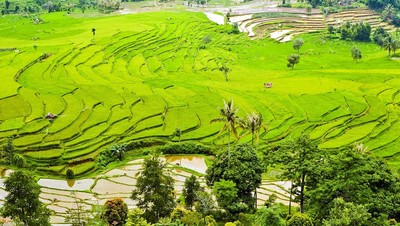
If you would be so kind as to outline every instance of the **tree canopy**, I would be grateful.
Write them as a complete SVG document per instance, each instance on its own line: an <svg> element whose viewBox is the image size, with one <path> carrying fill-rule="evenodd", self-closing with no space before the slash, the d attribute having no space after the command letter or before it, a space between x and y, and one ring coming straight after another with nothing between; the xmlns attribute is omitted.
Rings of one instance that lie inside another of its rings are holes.
<svg viewBox="0 0 400 226"><path fill-rule="evenodd" d="M143 216L147 221L153 223L157 222L160 218L169 216L175 206L175 202L173 193L174 187L174 180L166 171L166 164L161 161L157 156L152 156L152 157L145 159L143 165L143 171L138 174L136 186L132 193L131 198L137 202L137 206L144 211Z"/></svg>
<svg viewBox="0 0 400 226"><path fill-rule="evenodd" d="M39 199L40 188L33 176L30 175L22 171L14 171L4 182L5 190L10 193L5 197L5 202L3 207L1 210L1 214L5 217L10 217L23 223L24 226L50 226L50 212Z"/></svg>
<svg viewBox="0 0 400 226"><path fill-rule="evenodd" d="M245 203L249 208L253 208L255 203L254 193L261 183L261 175L263 171L261 164L261 162L257 156L253 147L247 144L239 144L231 153L230 159L228 155L227 151L223 151L220 155L218 155L214 162L207 170L206 180L208 185L214 185L214 183L223 179L225 180L229 180L235 183L238 190L238 195L239 201Z"/></svg>

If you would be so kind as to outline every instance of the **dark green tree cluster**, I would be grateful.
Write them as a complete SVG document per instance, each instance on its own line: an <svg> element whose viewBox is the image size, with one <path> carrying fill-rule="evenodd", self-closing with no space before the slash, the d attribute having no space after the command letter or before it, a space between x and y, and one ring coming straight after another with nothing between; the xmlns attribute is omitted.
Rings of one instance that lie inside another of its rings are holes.
<svg viewBox="0 0 400 226"><path fill-rule="evenodd" d="M14 222L21 222L25 226L50 226L49 219L50 221L50 212L43 203L39 200L40 188L33 176L24 172L20 171L14 171L4 182L5 191L9 193L5 198L4 206L0 210L2 217L11 217Z"/></svg>
<svg viewBox="0 0 400 226"><path fill-rule="evenodd" d="M2 15L11 14L26 14L42 12L58 12L65 11L69 13L74 11L76 9L80 9L84 13L88 8L97 9L103 12L109 12L114 11L119 9L121 1L119 0L73 0L69 1L59 0L50 0L52 1L44 0L23 0L25 1L11 0L0 1L0 9Z"/></svg>
<svg viewBox="0 0 400 226"><path fill-rule="evenodd" d="M371 26L367 23L361 22L353 24L348 21L349 22L347 22L341 26L339 31L341 35L341 39L346 40L350 40L367 42L370 41L371 30Z"/></svg>
<svg viewBox="0 0 400 226"><path fill-rule="evenodd" d="M384 9L386 6L390 5L396 8L400 7L399 2L395 0L368 0L367 3L369 8L373 9L380 10Z"/></svg>
<svg viewBox="0 0 400 226"><path fill-rule="evenodd" d="M247 144L239 144L229 155L227 151L225 151L218 155L213 164L207 170L206 180L208 185L213 187L219 206L227 210L230 214L235 215L241 212L247 212L256 208L256 188L260 186L261 182L261 175L263 171L261 164L261 162L257 156L253 147Z"/></svg>
<svg viewBox="0 0 400 226"><path fill-rule="evenodd" d="M388 38L390 36L388 32L382 27L378 27L378 28L374 30L372 37L373 37L373 41L377 44L378 44L382 49L386 38Z"/></svg>
<svg viewBox="0 0 400 226"><path fill-rule="evenodd" d="M381 159L369 155L361 148L348 148L344 150L328 151L319 150L316 145L306 137L301 137L296 140L267 151L267 157L272 163L281 165L283 170L282 179L287 179L293 181L291 193L300 204L300 211L309 214L312 218L315 225L386 225L391 218L395 221L400 221L400 180ZM356 222L369 222L364 224L340 223L336 222ZM352 213L348 210L357 210L358 212ZM341 210L345 211L338 215Z"/></svg>

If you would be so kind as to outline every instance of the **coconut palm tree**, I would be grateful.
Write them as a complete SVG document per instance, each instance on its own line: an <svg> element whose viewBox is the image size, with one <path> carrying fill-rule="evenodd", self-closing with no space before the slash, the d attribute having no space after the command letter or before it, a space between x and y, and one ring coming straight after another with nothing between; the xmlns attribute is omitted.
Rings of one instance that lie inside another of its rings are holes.
<svg viewBox="0 0 400 226"><path fill-rule="evenodd" d="M384 21L386 21L388 19L392 20L393 16L394 14L395 16L395 9L393 5L391 4L387 4L389 5L386 5L382 13Z"/></svg>
<svg viewBox="0 0 400 226"><path fill-rule="evenodd" d="M261 113L257 112L252 112L251 114L247 114L246 118L239 121L239 126L248 132L245 133L245 134L249 132L252 134L252 144L254 147L254 139L257 143L259 139L259 133L260 129L264 129L265 133L267 129L267 126L263 123L263 119Z"/></svg>
<svg viewBox="0 0 400 226"><path fill-rule="evenodd" d="M217 122L223 122L225 123L217 135L218 136L224 132L225 131L227 131L228 139L228 158L230 158L230 135L232 132L236 139L238 138L236 127L236 123L239 119L236 115L238 108L234 107L234 105L233 100L229 99L227 103L224 99L224 107L220 109L220 114L222 117L211 120L210 123Z"/></svg>
<svg viewBox="0 0 400 226"><path fill-rule="evenodd" d="M391 52L395 53L397 48L399 47L398 40L397 40L392 36L388 36L388 37L384 39L383 44L383 48L388 51L389 57L391 53Z"/></svg>

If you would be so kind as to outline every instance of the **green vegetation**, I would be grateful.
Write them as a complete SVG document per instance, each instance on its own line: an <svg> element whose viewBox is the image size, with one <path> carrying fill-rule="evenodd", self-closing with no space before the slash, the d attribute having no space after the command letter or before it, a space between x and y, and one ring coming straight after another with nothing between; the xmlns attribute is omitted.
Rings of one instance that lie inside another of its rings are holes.
<svg viewBox="0 0 400 226"><path fill-rule="evenodd" d="M137 180L136 189L133 190L131 198L137 202L137 207L138 207L144 210L143 217L148 221L154 223L158 222L161 218L169 216L175 206L175 201L173 195L173 178L165 170L166 165L156 156L152 156L152 157L144 160L143 167L143 171L139 173L140 175Z"/></svg>
<svg viewBox="0 0 400 226"><path fill-rule="evenodd" d="M256 208L256 199L251 195L257 190L255 190L261 183L261 175L263 170L261 164L261 162L257 156L252 146L245 144L241 144L231 151L225 151L219 154L218 157L207 171L206 179L209 186L214 186L214 193L221 194L221 199L218 199L219 195L216 195L218 203L221 207L225 209L231 214L237 214L240 212L244 212ZM233 193L228 197L223 196L225 193Z"/></svg>
<svg viewBox="0 0 400 226"><path fill-rule="evenodd" d="M214 225L218 224L237 225L267 224L272 225L351 225L353 221L382 225L399 221L399 177L388 168L399 169L399 83L398 37L395 33L378 28L378 24L343 22L340 28L334 27L337 17L328 18L326 23L309 7L304 24L300 14L257 15L249 20L261 22L256 29L293 29L294 42L280 43L270 39L250 39L239 31L240 24L218 26L209 22L202 13L171 11L118 16L82 17L81 13L73 13L71 4L64 15L50 2L38 4L42 9L50 12L28 17L6 15L0 18L0 66L2 90L0 97L0 141L4 147L0 150L1 164L71 179L94 174L101 170L126 165L124 169L114 169L91 181L79 195L88 196L86 201L65 196L72 208L60 217L74 224L82 224L80 216L117 225L147 225L151 223L163 225ZM195 170L182 168L179 161L169 165L155 156L146 157L150 153L215 155L207 157L208 169ZM115 190L131 197L138 208L129 213L123 199L107 201L113 194L103 188L104 184L113 184ZM57 198L43 185L44 198L50 207L61 213ZM119 9L119 1L98 1L99 11L108 12ZM106 200L105 210L90 213L91 198ZM386 20L395 21L395 13L389 7L385 10ZM1 214L9 216L14 207L1 200L5 207ZM40 204L44 218L48 217L48 211ZM264 179L283 179L281 184ZM386 158L388 165L373 155ZM349 61L349 49L356 62ZM277 18L286 23L277 27ZM129 170L139 172L136 176L128 174ZM352 10L338 16L352 15ZM81 0L79 4L83 6L89 2ZM317 32L303 34L313 28ZM265 164L272 168L266 173ZM198 0L199 5L208 4Z"/></svg>
<svg viewBox="0 0 400 226"><path fill-rule="evenodd" d="M230 130L221 130L224 126L219 123L208 123L219 115L214 111L222 100L232 99L239 108L237 117L243 117L250 112L259 112L268 130L258 134L245 132L245 128L238 128L237 134L241 141L258 140L259 148L298 136L305 129L326 148L336 148L356 142L365 143L373 153L393 142L383 143L379 140L395 141L398 136L384 128L388 115L392 115L391 121L397 121L397 92L398 61L385 58L385 51L370 43L356 43L364 57L361 63L355 64L349 60L349 51L354 43L329 38L319 33L302 35L301 62L293 71L285 69L286 57L294 52L291 43L278 44L270 40L250 40L242 34L232 34L230 26L218 26L210 24L204 15L196 13L155 12L137 15L114 16L97 18L74 18L59 13L43 14L39 17L46 23L32 24L29 19L10 15L0 19L2 27L1 39L4 48L17 48L17 50L0 52L2 81L6 86L0 97L0 138L5 144L7 136L14 136L13 143L17 153L24 158L28 167L34 166L41 169L51 166L55 175L65 176L67 167L72 169L76 177L92 172L126 156L141 154L141 146L131 149L130 145L145 139L157 139L161 144L154 144L154 149L170 142L201 144L212 148L232 143ZM396 161L393 157L400 150L393 148L382 155L390 161ZM126 150L121 149L120 155L111 153L114 145L127 145ZM49 111L57 117L50 120L44 118ZM267 89L262 85L271 81L274 87ZM38 60L44 53L50 53L47 59ZM97 30L93 41L92 28ZM387 90L389 95L380 95Z"/></svg>
<svg viewBox="0 0 400 226"><path fill-rule="evenodd" d="M50 226L50 212L44 204L39 200L40 188L36 182L33 176L24 172L20 171L16 171L11 174L9 178L4 181L5 191L10 193L5 197L5 201L4 205L0 210L1 215L5 217L10 217L16 222L21 222L22 225L37 226L43 225L44 226Z"/></svg>
<svg viewBox="0 0 400 226"><path fill-rule="evenodd" d="M108 225L112 225L119 226L125 225L128 218L128 207L126 203L120 198L114 198L116 199L111 199L106 201L103 216L104 220L106 221Z"/></svg>

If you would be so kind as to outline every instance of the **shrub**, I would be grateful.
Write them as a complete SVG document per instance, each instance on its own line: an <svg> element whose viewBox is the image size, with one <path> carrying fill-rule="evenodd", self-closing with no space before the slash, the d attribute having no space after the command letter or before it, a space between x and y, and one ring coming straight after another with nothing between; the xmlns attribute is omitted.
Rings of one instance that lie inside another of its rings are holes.
<svg viewBox="0 0 400 226"><path fill-rule="evenodd" d="M211 42L211 40L212 40L210 35L207 35L202 38L204 39L202 39L204 44L207 44Z"/></svg>
<svg viewBox="0 0 400 226"><path fill-rule="evenodd" d="M161 152L164 154L204 154L209 155L213 154L211 148L199 144L189 143L179 143L181 144L176 144L168 145L158 148L157 151Z"/></svg>
<svg viewBox="0 0 400 226"><path fill-rule="evenodd" d="M103 219L108 222L109 225L114 225L116 226L125 225L126 222L128 218L128 208L126 203L120 198L116 198L108 200L107 200L105 204L104 203L105 209L105 210L103 214Z"/></svg>
<svg viewBox="0 0 400 226"><path fill-rule="evenodd" d="M200 213L191 211L189 211L184 214L185 215L181 218L181 222L185 225L200 225L200 224L202 221L202 215Z"/></svg>
<svg viewBox="0 0 400 226"><path fill-rule="evenodd" d="M75 177L74 171L71 169L69 167L66 171L66 178L69 179L74 179Z"/></svg>
<svg viewBox="0 0 400 226"><path fill-rule="evenodd" d="M295 214L288 220L287 225L290 226L313 226L313 225L312 221L308 215L304 214L296 213L298 214Z"/></svg>
<svg viewBox="0 0 400 226"><path fill-rule="evenodd" d="M13 159L14 159L13 161L16 166L22 168L26 167L27 164L25 159L22 155L16 154L14 154Z"/></svg>
<svg viewBox="0 0 400 226"><path fill-rule="evenodd" d="M152 139L147 139L149 140L144 140L134 141L128 144L127 143L126 150L129 151L133 150L135 149L149 147L153 146L162 145L166 143L163 141Z"/></svg>
<svg viewBox="0 0 400 226"><path fill-rule="evenodd" d="M313 6L309 5L306 7L306 11L307 15L311 15L312 11L312 7Z"/></svg>
<svg viewBox="0 0 400 226"><path fill-rule="evenodd" d="M238 23L233 23L232 25L232 29L231 33L235 34L239 34L240 32L239 28Z"/></svg>
<svg viewBox="0 0 400 226"><path fill-rule="evenodd" d="M236 223L232 222L227 222L227 224L226 222L224 226L236 226Z"/></svg>
<svg viewBox="0 0 400 226"><path fill-rule="evenodd" d="M328 28L328 33L330 34L334 34L335 30L335 28L331 25L329 25Z"/></svg>

